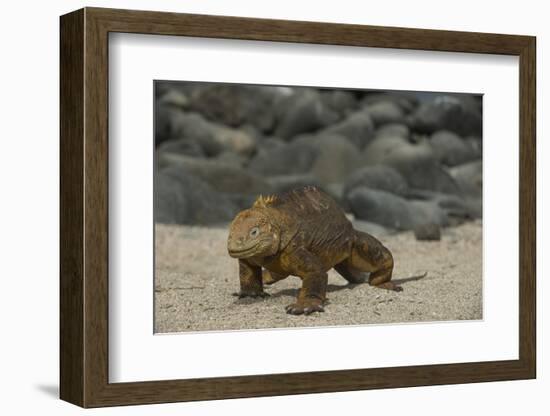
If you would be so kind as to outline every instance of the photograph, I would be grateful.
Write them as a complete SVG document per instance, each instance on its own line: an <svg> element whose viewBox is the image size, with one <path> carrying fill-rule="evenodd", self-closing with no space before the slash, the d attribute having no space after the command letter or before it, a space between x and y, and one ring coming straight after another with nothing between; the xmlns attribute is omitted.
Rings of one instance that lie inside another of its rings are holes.
<svg viewBox="0 0 550 416"><path fill-rule="evenodd" d="M338 88L155 80L154 85L154 111L154 333L192 332L476 320L483 320L482 167L482 95L448 92L345 89Z"/></svg>

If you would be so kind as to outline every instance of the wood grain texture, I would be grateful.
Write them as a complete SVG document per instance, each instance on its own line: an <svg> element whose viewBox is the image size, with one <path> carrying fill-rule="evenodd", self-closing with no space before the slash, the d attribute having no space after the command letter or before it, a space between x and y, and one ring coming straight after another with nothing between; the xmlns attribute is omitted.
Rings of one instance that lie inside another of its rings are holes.
<svg viewBox="0 0 550 416"><path fill-rule="evenodd" d="M83 148L84 115L83 106L84 80L83 76L84 62L84 11L78 11L61 19L60 26L60 191L60 398L84 406L84 394L83 390L85 370L83 355L84 347L84 318L83 257L84 253L83 202L84 191L83 176L84 167Z"/></svg>
<svg viewBox="0 0 550 416"><path fill-rule="evenodd" d="M105 9L87 8L61 17L61 312L61 398L81 406L89 407L341 391L534 378L536 373L535 296L535 49L535 38L523 36L350 25ZM518 360L351 370L127 383L108 383L108 39L108 32L116 32L306 43L514 55L520 56L520 266L519 274L520 340Z"/></svg>
<svg viewBox="0 0 550 416"><path fill-rule="evenodd" d="M529 370L532 378L536 378L536 42L533 37L528 45L523 49L520 55L520 103L519 107L520 119L520 141L519 145L520 159L520 183L519 188L520 202L519 219L520 245L519 272L519 295L520 315L519 319L520 359Z"/></svg>

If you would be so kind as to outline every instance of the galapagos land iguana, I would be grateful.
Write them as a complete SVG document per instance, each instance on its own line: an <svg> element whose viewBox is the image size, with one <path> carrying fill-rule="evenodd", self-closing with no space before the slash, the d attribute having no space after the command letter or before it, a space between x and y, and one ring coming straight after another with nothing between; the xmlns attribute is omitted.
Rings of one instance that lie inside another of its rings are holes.
<svg viewBox="0 0 550 416"><path fill-rule="evenodd" d="M229 255L239 261L240 297L263 297L269 295L263 291L263 284L271 284L292 275L302 278L302 287L295 303L287 306L286 311L291 314L309 314L313 312L322 312L326 296L328 275L327 271L333 268L350 283L364 282L364 273L369 272L368 284L384 289L400 291L401 287L392 282L393 259L390 251L371 235L355 230L343 211L333 199L315 187L309 186L281 194L258 198L251 208L241 211L231 223L227 245Z"/></svg>

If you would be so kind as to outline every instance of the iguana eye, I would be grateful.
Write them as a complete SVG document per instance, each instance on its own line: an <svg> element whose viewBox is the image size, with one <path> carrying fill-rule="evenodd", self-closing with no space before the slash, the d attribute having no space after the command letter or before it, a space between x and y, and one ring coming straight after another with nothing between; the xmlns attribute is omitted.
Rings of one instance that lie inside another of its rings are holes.
<svg viewBox="0 0 550 416"><path fill-rule="evenodd" d="M258 227L255 227L250 230L249 235L253 238L257 237L259 235L260 231Z"/></svg>

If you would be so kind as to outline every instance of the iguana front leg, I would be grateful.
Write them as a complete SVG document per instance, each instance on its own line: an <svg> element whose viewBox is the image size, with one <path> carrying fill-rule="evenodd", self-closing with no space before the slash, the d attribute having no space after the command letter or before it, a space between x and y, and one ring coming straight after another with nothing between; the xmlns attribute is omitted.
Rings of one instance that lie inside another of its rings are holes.
<svg viewBox="0 0 550 416"><path fill-rule="evenodd" d="M240 298L249 297L257 298L255 297L265 297L270 295L263 291L262 272L261 267L250 264L244 260L240 259L239 263L240 292L234 294Z"/></svg>
<svg viewBox="0 0 550 416"><path fill-rule="evenodd" d="M323 305L326 299L326 294L328 279L327 273L323 268L321 261L315 255L302 247L289 255L285 256L284 261L292 274L302 278L302 287L295 303L289 305L285 308L287 313L297 315L304 314L308 315L314 312L324 312Z"/></svg>

